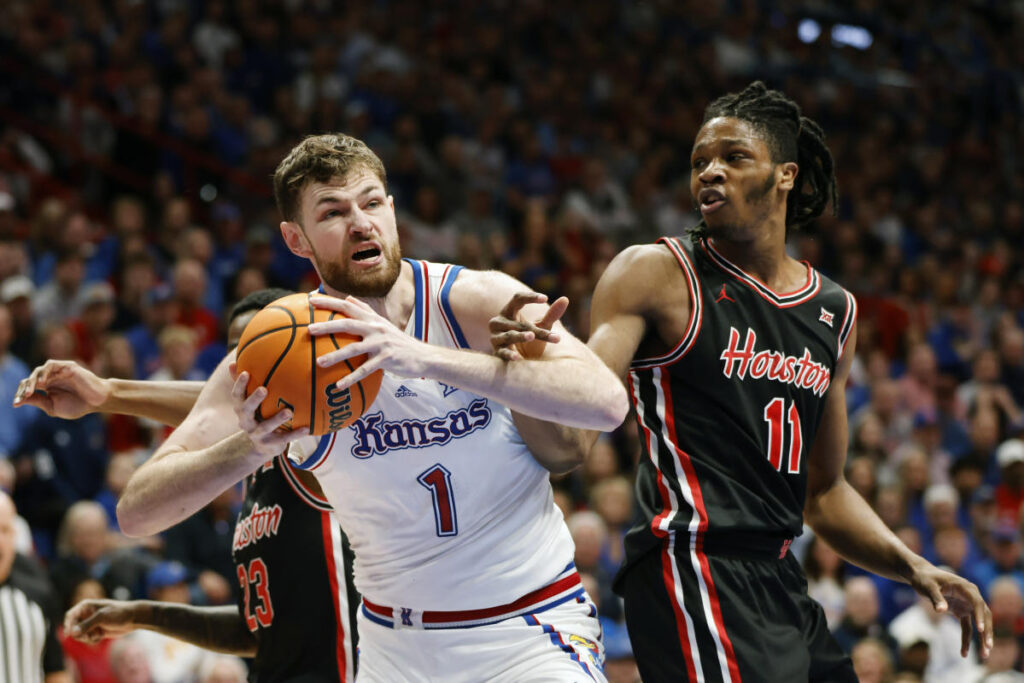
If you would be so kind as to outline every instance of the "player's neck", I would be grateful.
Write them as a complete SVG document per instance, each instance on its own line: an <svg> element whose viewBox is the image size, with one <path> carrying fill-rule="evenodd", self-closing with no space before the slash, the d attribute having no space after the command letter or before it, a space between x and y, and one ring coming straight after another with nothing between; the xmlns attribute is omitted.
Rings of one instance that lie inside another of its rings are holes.
<svg viewBox="0 0 1024 683"><path fill-rule="evenodd" d="M390 321L400 329L404 329L407 324L415 305L415 289L412 268L404 259L401 263L399 276L387 294L382 298L360 298L376 312Z"/></svg>
<svg viewBox="0 0 1024 683"><path fill-rule="evenodd" d="M751 240L736 240L719 237L711 237L711 243L718 252L732 263L776 292L788 292L797 289L806 282L807 275L804 267L786 254L785 245L785 225L759 231Z"/></svg>

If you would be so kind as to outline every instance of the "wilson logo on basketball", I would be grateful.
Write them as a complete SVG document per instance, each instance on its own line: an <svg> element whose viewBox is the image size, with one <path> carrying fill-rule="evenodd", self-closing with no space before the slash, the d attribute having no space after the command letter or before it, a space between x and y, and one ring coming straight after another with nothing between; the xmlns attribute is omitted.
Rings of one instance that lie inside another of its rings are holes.
<svg viewBox="0 0 1024 683"><path fill-rule="evenodd" d="M349 387L342 390L332 383L325 386L325 395L328 408L329 430L332 431L339 429L345 425L352 415L351 404L351 392Z"/></svg>

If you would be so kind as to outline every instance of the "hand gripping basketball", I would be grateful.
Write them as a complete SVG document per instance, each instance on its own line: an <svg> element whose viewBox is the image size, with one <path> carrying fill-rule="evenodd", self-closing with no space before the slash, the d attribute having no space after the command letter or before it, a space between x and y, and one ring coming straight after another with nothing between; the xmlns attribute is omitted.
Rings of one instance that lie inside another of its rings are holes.
<svg viewBox="0 0 1024 683"><path fill-rule="evenodd" d="M312 302L319 299L308 294L294 294L274 301L259 312L246 327L238 344L237 363L238 373L247 377L242 396L245 405L238 403L235 408L246 414L244 418L263 424L287 409L292 419L278 419L274 427L306 434L321 435L344 428L359 418L376 397L383 373L362 370L366 355L351 354L342 362L326 366L316 360L327 352L357 346L361 337L351 334L311 334L316 326L340 318L340 313L315 307ZM349 382L342 386L337 383L345 377Z"/></svg>

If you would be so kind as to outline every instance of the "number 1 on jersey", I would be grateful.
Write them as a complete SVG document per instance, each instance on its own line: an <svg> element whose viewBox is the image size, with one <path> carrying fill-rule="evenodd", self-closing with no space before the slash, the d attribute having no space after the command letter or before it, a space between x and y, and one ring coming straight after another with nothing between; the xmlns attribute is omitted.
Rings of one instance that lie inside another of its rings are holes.
<svg viewBox="0 0 1024 683"><path fill-rule="evenodd" d="M775 398L766 405L764 411L764 419L768 424L768 458L770 463L777 471L781 471L784 440L784 431L783 418L785 410L785 400L781 398ZM786 418L789 426L789 460L787 472L793 474L799 473L802 453L802 436L800 418L795 402L791 402Z"/></svg>
<svg viewBox="0 0 1024 683"><path fill-rule="evenodd" d="M418 476L417 481L431 492L435 516L436 533L440 537L457 535L458 531L453 490L451 483L451 473L440 464L436 464Z"/></svg>

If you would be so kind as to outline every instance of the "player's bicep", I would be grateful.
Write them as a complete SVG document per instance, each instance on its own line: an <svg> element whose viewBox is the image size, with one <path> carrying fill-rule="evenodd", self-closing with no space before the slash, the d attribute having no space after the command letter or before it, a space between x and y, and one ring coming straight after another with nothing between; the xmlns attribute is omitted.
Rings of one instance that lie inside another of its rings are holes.
<svg viewBox="0 0 1024 683"><path fill-rule="evenodd" d="M647 329L647 321L645 314L656 292L652 291L653 281L646 269L646 257L639 247L626 250L613 259L598 282L591 301L591 324L588 345L620 378L625 376Z"/></svg>
<svg viewBox="0 0 1024 683"><path fill-rule="evenodd" d="M462 271L452 288L450 301L457 319L471 348L475 350L490 353L491 345L490 320L499 315L512 298L517 294L531 291L529 287L509 275L496 271ZM545 359L590 357L585 345L562 325L560 321L555 321L551 330L560 334L561 340L556 344L545 344L540 358ZM529 321L539 320L547 312L548 304L525 304L520 311L520 318Z"/></svg>
<svg viewBox="0 0 1024 683"><path fill-rule="evenodd" d="M157 455L167 452L181 450L191 451L209 447L240 430L237 417L233 410L231 392L234 382L229 370L229 364L235 360L235 352L233 351L224 358L204 385L192 409L182 423L174 430L161 447Z"/></svg>
<svg viewBox="0 0 1024 683"><path fill-rule="evenodd" d="M808 501L826 491L842 478L846 462L849 433L845 394L847 382L854 357L857 328L855 324L849 335L849 339L827 394L824 412L809 453L808 470Z"/></svg>

